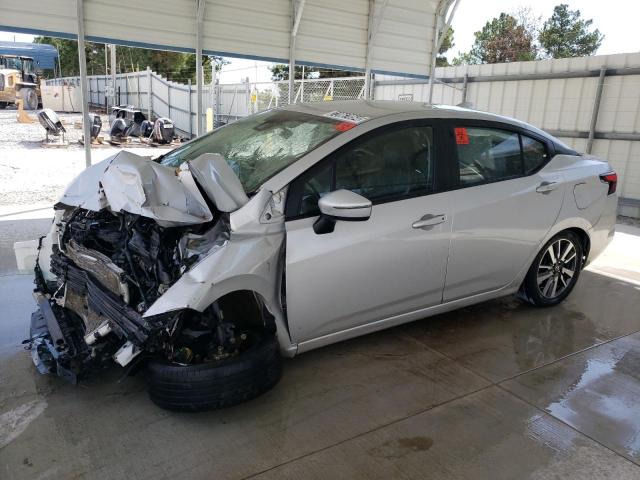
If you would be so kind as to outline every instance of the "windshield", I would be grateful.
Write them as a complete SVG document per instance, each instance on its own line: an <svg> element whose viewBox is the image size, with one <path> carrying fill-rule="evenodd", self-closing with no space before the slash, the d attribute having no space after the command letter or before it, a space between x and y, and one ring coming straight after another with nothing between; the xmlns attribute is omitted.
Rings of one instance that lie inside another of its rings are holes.
<svg viewBox="0 0 640 480"><path fill-rule="evenodd" d="M179 148L162 157L160 161L162 165L176 167L185 161L194 159L205 153L216 153L221 154L237 175L245 191L250 194L271 177L306 154L346 129L344 123L331 118L284 110L272 110L245 118L218 129Z"/></svg>
<svg viewBox="0 0 640 480"><path fill-rule="evenodd" d="M22 60L19 58L13 57L9 57L2 60L4 60L3 62L6 68L9 69L22 70Z"/></svg>

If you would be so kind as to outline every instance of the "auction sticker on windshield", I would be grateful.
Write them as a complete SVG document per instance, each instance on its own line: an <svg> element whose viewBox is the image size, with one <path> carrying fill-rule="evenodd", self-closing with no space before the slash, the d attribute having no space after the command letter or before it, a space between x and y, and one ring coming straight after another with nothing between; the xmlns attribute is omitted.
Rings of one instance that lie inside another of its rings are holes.
<svg viewBox="0 0 640 480"><path fill-rule="evenodd" d="M369 119L369 117L361 116L352 113L336 111L332 111L325 114L324 116L332 118L339 120L351 122L357 124L361 123Z"/></svg>

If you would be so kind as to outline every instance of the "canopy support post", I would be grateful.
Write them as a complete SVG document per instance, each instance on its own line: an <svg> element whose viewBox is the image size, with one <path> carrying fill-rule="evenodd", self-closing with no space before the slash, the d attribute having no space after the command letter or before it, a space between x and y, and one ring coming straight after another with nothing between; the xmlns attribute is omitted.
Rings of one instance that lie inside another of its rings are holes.
<svg viewBox="0 0 640 480"><path fill-rule="evenodd" d="M429 96L428 103L432 105L433 93L433 88L435 73L437 56L446 35L450 27L460 0L441 0L435 14L433 34L433 39L431 57L431 65L429 77ZM453 7L447 19L444 19L445 15L452 3ZM441 22L444 24L441 30L439 27Z"/></svg>
<svg viewBox="0 0 640 480"><path fill-rule="evenodd" d="M290 40L289 57L289 81L288 104L295 102L294 90L295 88L295 53L297 33L304 8L306 0L291 0L291 12L292 24Z"/></svg>
<svg viewBox="0 0 640 480"><path fill-rule="evenodd" d="M84 20L84 7L83 0L76 0L77 18L77 34L81 92L82 100L82 110L85 160L85 164L87 168L92 165L91 158L91 137L89 115L88 93L87 88L88 87L85 45Z"/></svg>
<svg viewBox="0 0 640 480"><path fill-rule="evenodd" d="M197 9L196 14L196 136L201 136L204 132L202 114L203 104L202 106L203 86L202 48L203 42L203 28L205 0L196 0L196 5Z"/></svg>
<svg viewBox="0 0 640 480"><path fill-rule="evenodd" d="M116 62L117 64L116 57L116 44L110 44L110 59L111 71L110 69L111 78L112 94L111 103L112 107L118 106L116 91L117 91L117 76L116 78L117 71Z"/></svg>
<svg viewBox="0 0 640 480"><path fill-rule="evenodd" d="M365 74L364 97L367 100L371 98L372 90L372 81L371 65L373 50L373 45L379 27L389 0L384 0L377 15L376 16L375 7L376 0L369 0L369 17L367 41L367 46L365 64Z"/></svg>

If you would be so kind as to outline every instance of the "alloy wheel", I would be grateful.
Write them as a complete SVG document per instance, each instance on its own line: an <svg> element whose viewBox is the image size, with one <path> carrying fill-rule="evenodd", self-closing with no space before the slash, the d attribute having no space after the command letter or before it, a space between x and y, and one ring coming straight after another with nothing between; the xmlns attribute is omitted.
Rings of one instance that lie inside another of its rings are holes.
<svg viewBox="0 0 640 480"><path fill-rule="evenodd" d="M547 249L541 257L537 272L537 284L541 295L548 299L553 299L561 295L569 286L579 267L579 261L576 248L573 242L565 238L561 238L549 245Z"/></svg>

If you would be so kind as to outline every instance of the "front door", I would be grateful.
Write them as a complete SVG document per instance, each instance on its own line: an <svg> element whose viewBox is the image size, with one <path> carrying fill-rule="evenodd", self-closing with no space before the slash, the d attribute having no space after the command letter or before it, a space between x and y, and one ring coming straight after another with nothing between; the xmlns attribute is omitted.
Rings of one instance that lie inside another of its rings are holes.
<svg viewBox="0 0 640 480"><path fill-rule="evenodd" d="M287 313L294 342L300 342L441 303L451 231L448 194L434 194L434 136L432 127L413 123L371 131L338 151L291 184L287 204L286 287ZM311 227L318 217L317 201L323 195L338 188L351 190L371 200L373 204L371 216L367 221L357 222L337 221L334 232L317 235Z"/></svg>

